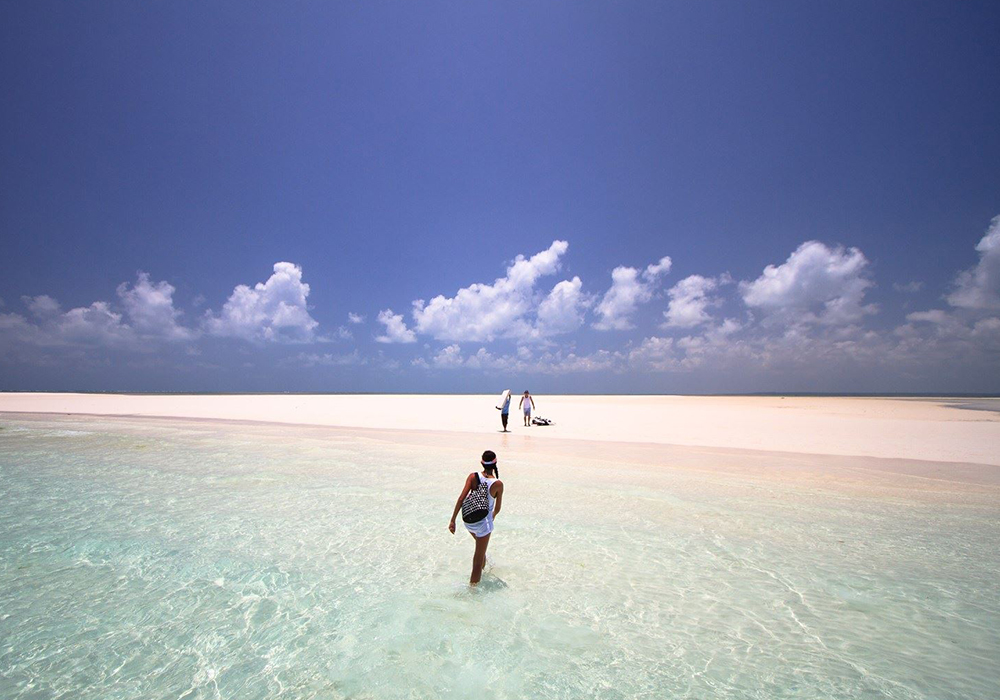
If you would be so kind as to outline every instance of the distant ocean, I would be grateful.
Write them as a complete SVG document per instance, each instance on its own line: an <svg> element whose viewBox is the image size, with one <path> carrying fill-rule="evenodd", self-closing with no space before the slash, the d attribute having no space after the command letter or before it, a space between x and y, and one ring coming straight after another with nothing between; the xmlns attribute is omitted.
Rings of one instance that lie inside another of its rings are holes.
<svg viewBox="0 0 1000 700"><path fill-rule="evenodd" d="M996 412L1000 413L1000 401L994 400L982 400L978 401L969 400L946 404L951 407L968 410Z"/></svg>
<svg viewBox="0 0 1000 700"><path fill-rule="evenodd" d="M666 467L652 479L624 465L512 458L502 464L508 497L490 548L491 561L480 589L467 588L472 538L445 530L457 492L475 460L448 447L418 450L387 441L326 429L152 420L13 416L0 416L0 692L4 700L35 698L394 698L733 698L986 700L1000 688L1000 505L984 499L914 500L899 492L850 492Z"/></svg>
<svg viewBox="0 0 1000 700"><path fill-rule="evenodd" d="M794 392L712 393L678 393L642 392L638 393L574 392L568 393L556 392L557 395L606 396L647 396L766 397L776 397L879 398L925 399L935 401L947 399L969 399L1000 400L1000 394L980 393L880 393L876 392L854 393ZM110 390L106 391L72 390L61 392L10 390L0 389L0 393L61 393L109 395L162 396L248 396L271 395L311 396L376 395L479 396L499 394L500 390L493 392L401 392L379 391L369 392L347 391L232 391L146 391Z"/></svg>

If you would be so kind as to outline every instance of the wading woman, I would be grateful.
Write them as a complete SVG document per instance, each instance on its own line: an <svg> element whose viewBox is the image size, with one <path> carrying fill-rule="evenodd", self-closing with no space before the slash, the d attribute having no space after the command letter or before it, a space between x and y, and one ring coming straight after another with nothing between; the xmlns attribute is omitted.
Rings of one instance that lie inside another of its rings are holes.
<svg viewBox="0 0 1000 700"><path fill-rule="evenodd" d="M461 510L465 527L474 538L475 544L470 585L474 586L479 583L485 563L487 549L494 526L494 518L500 513L503 493L503 484L498 478L497 458L493 451L487 450L482 455L482 472L473 472L467 478L462 491L457 501L449 525L449 530L453 535L456 530L456 517Z"/></svg>

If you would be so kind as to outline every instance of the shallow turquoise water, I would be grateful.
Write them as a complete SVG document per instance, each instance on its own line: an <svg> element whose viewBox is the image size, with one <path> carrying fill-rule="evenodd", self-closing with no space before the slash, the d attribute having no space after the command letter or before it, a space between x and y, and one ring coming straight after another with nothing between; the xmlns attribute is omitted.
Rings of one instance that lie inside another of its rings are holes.
<svg viewBox="0 0 1000 700"><path fill-rule="evenodd" d="M29 698L989 698L1000 688L1000 508L989 500L962 496L937 500L863 494L731 475L676 471L648 480L639 472L584 460L537 464L526 450L500 457L508 495L491 548L492 566L479 590L465 586L473 544L467 535L451 536L445 528L458 488L476 457L456 448L430 452L395 442L316 429L212 425L162 421L5 417L0 422L0 698Z"/></svg>

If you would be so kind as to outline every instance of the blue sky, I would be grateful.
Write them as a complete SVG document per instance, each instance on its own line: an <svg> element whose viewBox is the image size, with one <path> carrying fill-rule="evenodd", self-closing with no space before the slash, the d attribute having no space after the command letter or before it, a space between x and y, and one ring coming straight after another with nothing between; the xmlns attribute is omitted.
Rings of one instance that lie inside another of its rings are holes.
<svg viewBox="0 0 1000 700"><path fill-rule="evenodd" d="M1000 203L1000 5L985 2L657 3L253 3L10 3L0 8L0 389L179 391L491 391L525 385L542 392L1000 391Z"/></svg>

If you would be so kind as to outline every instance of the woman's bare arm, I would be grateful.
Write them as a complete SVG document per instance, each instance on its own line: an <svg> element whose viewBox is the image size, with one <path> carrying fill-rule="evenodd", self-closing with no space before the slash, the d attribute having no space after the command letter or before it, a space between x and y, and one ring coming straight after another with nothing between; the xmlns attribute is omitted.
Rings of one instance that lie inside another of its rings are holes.
<svg viewBox="0 0 1000 700"><path fill-rule="evenodd" d="M497 492L495 496L495 505L493 515L494 519L498 515L501 510L502 503L503 491L504 487L502 482L498 480L495 484L498 488Z"/></svg>
<svg viewBox="0 0 1000 700"><path fill-rule="evenodd" d="M453 534L455 531L455 526L457 515L461 509L462 503L468 494L472 487L472 483L476 473L471 473L467 479L464 487L456 503L449 525L449 529Z"/></svg>

